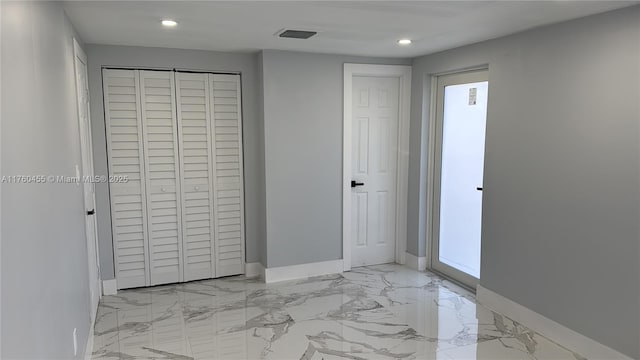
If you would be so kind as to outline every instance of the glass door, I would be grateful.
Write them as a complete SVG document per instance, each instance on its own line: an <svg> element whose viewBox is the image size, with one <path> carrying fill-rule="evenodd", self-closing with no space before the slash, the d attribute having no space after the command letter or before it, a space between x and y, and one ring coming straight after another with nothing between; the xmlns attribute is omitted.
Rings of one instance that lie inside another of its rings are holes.
<svg viewBox="0 0 640 360"><path fill-rule="evenodd" d="M488 91L488 72L485 70L441 76L437 77L436 112L436 141L434 190L432 268L462 283L475 289L480 277L481 231L483 177Z"/></svg>

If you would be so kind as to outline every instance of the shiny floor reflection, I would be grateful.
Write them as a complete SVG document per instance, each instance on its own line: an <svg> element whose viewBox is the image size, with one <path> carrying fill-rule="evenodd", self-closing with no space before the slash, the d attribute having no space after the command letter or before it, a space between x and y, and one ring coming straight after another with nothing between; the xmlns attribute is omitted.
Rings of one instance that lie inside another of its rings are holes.
<svg viewBox="0 0 640 360"><path fill-rule="evenodd" d="M476 304L473 295L431 273L418 272L399 265L382 265L354 269L347 273L265 285L258 280L235 277L123 291L114 296L105 296L101 301L94 331L94 359L374 359L584 359L521 325Z"/></svg>

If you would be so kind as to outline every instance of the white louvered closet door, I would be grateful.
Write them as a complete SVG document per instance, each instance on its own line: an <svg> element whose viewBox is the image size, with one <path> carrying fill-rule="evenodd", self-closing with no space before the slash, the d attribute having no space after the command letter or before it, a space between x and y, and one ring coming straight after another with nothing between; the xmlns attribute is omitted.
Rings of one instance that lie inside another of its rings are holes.
<svg viewBox="0 0 640 360"><path fill-rule="evenodd" d="M150 268L150 285L178 282L183 281L182 260L182 233L180 183L176 112L174 71L140 71L141 102L146 176L147 205L149 237L148 253Z"/></svg>
<svg viewBox="0 0 640 360"><path fill-rule="evenodd" d="M181 177L182 181L182 200L184 279L186 281L215 277L215 272L213 202L213 179L211 135L210 97L208 74L200 73L186 73L176 72L176 85L178 116L178 124Z"/></svg>
<svg viewBox="0 0 640 360"><path fill-rule="evenodd" d="M112 222L116 276L119 289L195 280L239 274L244 273L244 207L240 76L166 71L120 70L104 69L103 74L105 113L107 132L109 172L112 176L126 175L130 181L110 183Z"/></svg>
<svg viewBox="0 0 640 360"><path fill-rule="evenodd" d="M214 182L213 180L214 196L215 243L215 264L217 277L244 273L244 213L242 139L241 106L240 75L209 74L209 78L211 93L212 123Z"/></svg>
<svg viewBox="0 0 640 360"><path fill-rule="evenodd" d="M128 176L128 182L109 182L110 192L115 273L119 289L149 285L149 267L147 255L146 198L145 199L144 163L139 80L137 71L129 70L116 70L104 69L103 74L103 87L108 155L109 174L113 176Z"/></svg>

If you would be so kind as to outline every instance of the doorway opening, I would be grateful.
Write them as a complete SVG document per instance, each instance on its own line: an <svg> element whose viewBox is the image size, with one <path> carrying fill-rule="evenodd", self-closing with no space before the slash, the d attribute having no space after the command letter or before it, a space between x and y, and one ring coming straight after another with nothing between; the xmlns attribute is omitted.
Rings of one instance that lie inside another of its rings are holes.
<svg viewBox="0 0 640 360"><path fill-rule="evenodd" d="M402 264L405 260L409 130L411 66L384 65L344 64L344 121L343 144L343 270L348 271L352 267L396 262Z"/></svg>
<svg viewBox="0 0 640 360"><path fill-rule="evenodd" d="M87 243L88 258L89 292L91 315L90 319L92 324L94 323L100 297L102 296L102 290L100 286L100 273L97 237L97 222L95 214L96 203L95 196L95 183L85 180L95 178L93 159L93 150L92 143L87 64L87 57L84 51L80 46L76 39L73 39L74 53L74 63L78 118L79 123L82 166L80 172L82 180L85 218L85 231Z"/></svg>
<svg viewBox="0 0 640 360"><path fill-rule="evenodd" d="M487 69L440 76L436 77L435 110L435 136L432 215L431 250L431 268L475 290L480 278L482 201L485 142L489 82Z"/></svg>

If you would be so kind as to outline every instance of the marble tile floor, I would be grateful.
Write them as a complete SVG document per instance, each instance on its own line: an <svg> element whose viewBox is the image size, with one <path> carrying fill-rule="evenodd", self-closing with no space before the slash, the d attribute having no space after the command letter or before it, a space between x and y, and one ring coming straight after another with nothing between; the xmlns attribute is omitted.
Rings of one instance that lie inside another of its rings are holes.
<svg viewBox="0 0 640 360"><path fill-rule="evenodd" d="M241 276L122 291L114 296L106 296L101 300L94 330L93 359L294 359L298 360L335 359L439 359L443 360L464 359L585 359L505 317L476 304L473 294L431 273L415 271L403 266L390 264L358 268L346 273L272 284L268 284Z"/></svg>

